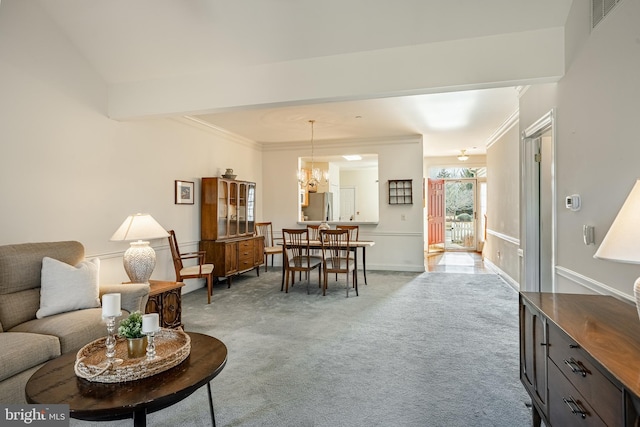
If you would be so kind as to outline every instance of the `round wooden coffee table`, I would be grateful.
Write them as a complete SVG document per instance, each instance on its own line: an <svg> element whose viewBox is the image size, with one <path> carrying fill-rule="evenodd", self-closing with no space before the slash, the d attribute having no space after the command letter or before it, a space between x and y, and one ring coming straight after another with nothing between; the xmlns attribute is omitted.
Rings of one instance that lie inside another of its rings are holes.
<svg viewBox="0 0 640 427"><path fill-rule="evenodd" d="M200 333L187 332L191 339L191 350L189 356L180 364L168 370L147 378L120 383L103 383L93 382L77 377L74 371L76 352L70 352L48 362L35 372L26 385L25 392L27 401L32 404L69 404L70 417L83 420L102 421L133 418L135 426L146 426L146 414L154 412L172 405L184 399L202 386L207 385L212 423L215 427L215 422L210 381L218 375L225 366L227 358L227 348L220 340Z"/></svg>

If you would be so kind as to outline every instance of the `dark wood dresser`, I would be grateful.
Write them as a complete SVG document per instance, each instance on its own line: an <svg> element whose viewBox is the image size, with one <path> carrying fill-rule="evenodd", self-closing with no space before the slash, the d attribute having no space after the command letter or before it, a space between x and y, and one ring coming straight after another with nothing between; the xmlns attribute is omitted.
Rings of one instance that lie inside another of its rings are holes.
<svg viewBox="0 0 640 427"><path fill-rule="evenodd" d="M533 426L539 426L542 419L547 426L640 426L640 321L635 306L609 296L520 292L520 378L533 402Z"/></svg>
<svg viewBox="0 0 640 427"><path fill-rule="evenodd" d="M184 326L181 321L181 289L185 283L166 281L150 280L150 291L148 300L146 306L145 313L158 313L160 326L163 328L176 328Z"/></svg>

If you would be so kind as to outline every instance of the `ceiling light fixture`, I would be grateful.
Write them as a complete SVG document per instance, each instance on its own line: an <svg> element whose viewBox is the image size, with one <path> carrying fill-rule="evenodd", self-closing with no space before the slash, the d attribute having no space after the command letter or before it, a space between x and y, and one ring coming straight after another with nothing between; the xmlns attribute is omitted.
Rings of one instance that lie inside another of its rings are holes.
<svg viewBox="0 0 640 427"><path fill-rule="evenodd" d="M466 150L461 150L461 154L457 157L459 161L464 161L468 160L469 156L466 154Z"/></svg>
<svg viewBox="0 0 640 427"><path fill-rule="evenodd" d="M317 192L319 184L322 178L326 184L327 181L328 183L329 175L328 171L322 171L318 168L315 168L314 159L314 126L315 120L310 120L308 121L311 125L311 169L307 171L302 167L298 172L298 181L302 186L307 188L309 192Z"/></svg>

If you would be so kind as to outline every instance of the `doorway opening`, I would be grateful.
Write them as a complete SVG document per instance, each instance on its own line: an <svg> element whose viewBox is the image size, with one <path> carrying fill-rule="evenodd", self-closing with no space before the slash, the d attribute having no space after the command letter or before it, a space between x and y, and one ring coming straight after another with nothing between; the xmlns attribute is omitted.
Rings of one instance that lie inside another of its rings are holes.
<svg viewBox="0 0 640 427"><path fill-rule="evenodd" d="M523 290L539 292L555 292L556 217L555 154L555 110L554 108L522 132L521 144L523 177L521 192L522 217L521 246L524 252L524 260L521 273Z"/></svg>
<svg viewBox="0 0 640 427"><path fill-rule="evenodd" d="M479 251L484 242L484 235L478 231L483 230L486 201L486 168L431 168L428 184L428 218L427 222L428 244L428 254L436 254L448 251Z"/></svg>

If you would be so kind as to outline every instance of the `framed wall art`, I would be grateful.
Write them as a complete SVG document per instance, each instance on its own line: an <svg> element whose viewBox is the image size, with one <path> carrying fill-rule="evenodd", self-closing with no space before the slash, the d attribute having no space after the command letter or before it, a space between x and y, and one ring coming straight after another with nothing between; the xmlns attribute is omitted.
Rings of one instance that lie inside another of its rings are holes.
<svg viewBox="0 0 640 427"><path fill-rule="evenodd" d="M175 180L175 204L194 204L194 182Z"/></svg>

